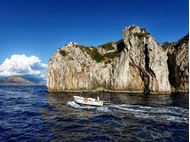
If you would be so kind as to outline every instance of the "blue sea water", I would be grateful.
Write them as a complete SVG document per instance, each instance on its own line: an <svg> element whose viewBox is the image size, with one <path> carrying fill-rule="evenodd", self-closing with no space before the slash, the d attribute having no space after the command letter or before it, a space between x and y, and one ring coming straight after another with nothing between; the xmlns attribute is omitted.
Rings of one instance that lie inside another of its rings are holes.
<svg viewBox="0 0 190 142"><path fill-rule="evenodd" d="M95 93L84 94L82 95L93 97L99 96L101 100L108 101L112 104L101 107L81 106L73 102L73 95L80 95L76 93L47 93L47 88L44 86L0 86L0 142L11 141L25 141L29 142L48 141L89 142L94 141L106 142L129 141L133 142L144 141L153 142L153 141L176 142L185 142L189 140L189 100L188 94L156 95L133 94L107 93L93 94Z"/></svg>

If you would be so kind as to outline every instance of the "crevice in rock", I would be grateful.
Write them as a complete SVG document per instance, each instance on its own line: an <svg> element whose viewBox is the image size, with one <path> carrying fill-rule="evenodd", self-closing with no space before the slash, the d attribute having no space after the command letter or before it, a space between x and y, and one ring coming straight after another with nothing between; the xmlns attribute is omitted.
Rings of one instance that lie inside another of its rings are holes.
<svg viewBox="0 0 190 142"><path fill-rule="evenodd" d="M145 57L145 70L148 72L150 72L149 66L150 60L148 54L148 44L145 44L144 48L145 47L144 51Z"/></svg>
<svg viewBox="0 0 190 142"><path fill-rule="evenodd" d="M180 79L177 73L179 72L178 69L178 67L176 65L176 59L175 54L169 54L168 52L168 56L167 54L168 58L167 62L169 73L169 81L171 85L172 86L176 88L180 86Z"/></svg>
<svg viewBox="0 0 190 142"><path fill-rule="evenodd" d="M124 41L123 40L119 40L116 44L117 45L117 49L118 53L122 52L124 50L125 46Z"/></svg>
<svg viewBox="0 0 190 142"><path fill-rule="evenodd" d="M145 44L144 48L145 60L145 71L146 71L143 76L144 82L144 92L145 94L149 94L150 93L149 84L150 81L148 80L150 80L149 75L150 70L149 66L150 60L148 54L149 54L148 51L148 44Z"/></svg>

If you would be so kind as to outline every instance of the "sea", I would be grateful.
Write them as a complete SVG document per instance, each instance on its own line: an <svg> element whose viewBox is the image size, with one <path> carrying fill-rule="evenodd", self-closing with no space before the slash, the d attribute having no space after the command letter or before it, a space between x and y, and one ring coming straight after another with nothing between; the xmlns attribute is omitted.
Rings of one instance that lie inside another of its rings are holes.
<svg viewBox="0 0 190 142"><path fill-rule="evenodd" d="M189 97L188 93L177 93L169 95L155 95L141 94L119 93L85 93L81 94L75 93L48 93L46 86L10 86L2 85L0 88L0 142L42 142L40 141L49 142L99 142L185 142L189 141ZM85 106L81 106L73 101L73 95L78 95L92 97L96 98L98 95L101 100L109 102L109 103L101 107Z"/></svg>

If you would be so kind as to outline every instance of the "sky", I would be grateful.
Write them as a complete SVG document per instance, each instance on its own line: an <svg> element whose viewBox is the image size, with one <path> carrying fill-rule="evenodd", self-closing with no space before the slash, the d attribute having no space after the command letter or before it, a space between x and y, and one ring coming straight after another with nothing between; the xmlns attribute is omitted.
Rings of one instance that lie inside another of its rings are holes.
<svg viewBox="0 0 190 142"><path fill-rule="evenodd" d="M122 38L122 30L129 25L137 25L146 28L157 41L161 43L167 41L175 41L187 34L189 30L189 7L188 0L1 0L0 5L0 69L5 71L5 67L2 69L2 65L7 60L12 60L13 55L19 55L19 57L25 59L24 55L33 61L32 56L39 58L39 63L44 67L43 65L48 63L49 58L53 55L56 49L71 41L84 45L90 45L95 46L100 45L109 41L115 41ZM9 67L11 69L6 72L14 71L17 69ZM35 67L32 63L29 67Z"/></svg>

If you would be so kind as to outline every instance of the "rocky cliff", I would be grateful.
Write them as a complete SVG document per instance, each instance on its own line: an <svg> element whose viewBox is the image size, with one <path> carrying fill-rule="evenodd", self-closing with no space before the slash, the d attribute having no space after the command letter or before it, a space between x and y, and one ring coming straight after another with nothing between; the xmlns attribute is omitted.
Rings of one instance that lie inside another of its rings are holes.
<svg viewBox="0 0 190 142"><path fill-rule="evenodd" d="M75 43L71 43L66 45L62 48L58 49L49 62L48 67L47 82L48 90L52 92L73 91L117 91L136 92L159 93L171 93L171 86L169 80L168 58L167 53L151 35L144 29L137 26L131 26L124 29L123 34L123 39L115 42L110 42L105 44L98 47L89 47L80 45Z"/></svg>
<svg viewBox="0 0 190 142"><path fill-rule="evenodd" d="M167 53L168 57L168 61L169 75L169 79L171 86L173 92L189 92L189 34L188 34L176 42L162 44L164 49Z"/></svg>

